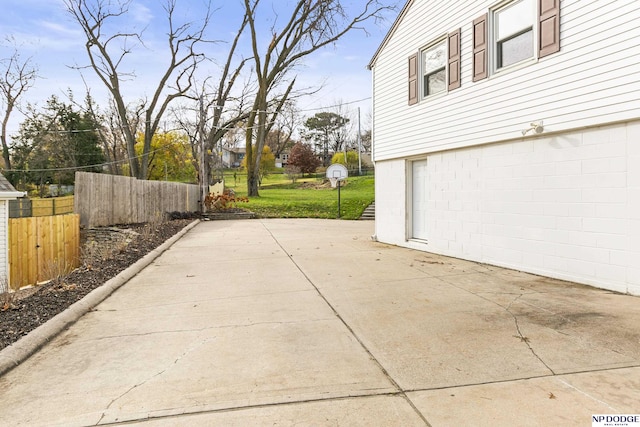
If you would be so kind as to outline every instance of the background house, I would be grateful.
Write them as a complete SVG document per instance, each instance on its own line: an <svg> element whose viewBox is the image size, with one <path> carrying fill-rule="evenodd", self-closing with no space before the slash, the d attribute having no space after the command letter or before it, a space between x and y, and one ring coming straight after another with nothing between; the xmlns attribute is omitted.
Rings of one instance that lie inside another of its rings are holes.
<svg viewBox="0 0 640 427"><path fill-rule="evenodd" d="M280 153L279 155L275 157L275 166L278 168L282 168L286 167L288 163L289 154L288 150L287 152Z"/></svg>
<svg viewBox="0 0 640 427"><path fill-rule="evenodd" d="M374 106L373 154L376 165L376 235L380 241L584 283L608 289L640 295L640 93L640 1L518 0L507 1L463 0L453 3L436 0L408 1L371 62Z"/></svg>
<svg viewBox="0 0 640 427"><path fill-rule="evenodd" d="M8 241L9 200L13 200L25 196L25 193L17 191L2 174L0 174L0 293L9 289L9 259L8 250L9 252Z"/></svg>
<svg viewBox="0 0 640 427"><path fill-rule="evenodd" d="M236 168L240 166L245 156L246 152L246 148L242 147L236 147L232 148L223 148L222 153L222 158L223 166L229 168Z"/></svg>

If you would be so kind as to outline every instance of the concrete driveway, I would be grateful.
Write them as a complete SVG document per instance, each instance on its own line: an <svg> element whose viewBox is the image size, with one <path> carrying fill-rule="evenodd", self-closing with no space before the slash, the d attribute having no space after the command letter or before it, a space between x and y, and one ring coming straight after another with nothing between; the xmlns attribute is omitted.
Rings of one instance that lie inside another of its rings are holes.
<svg viewBox="0 0 640 427"><path fill-rule="evenodd" d="M196 226L149 266L21 365L0 377L0 425L63 426L113 424L164 426L328 425L433 426L590 426L592 414L640 414L640 299L494 267L372 242L373 221L277 220L209 221Z"/></svg>

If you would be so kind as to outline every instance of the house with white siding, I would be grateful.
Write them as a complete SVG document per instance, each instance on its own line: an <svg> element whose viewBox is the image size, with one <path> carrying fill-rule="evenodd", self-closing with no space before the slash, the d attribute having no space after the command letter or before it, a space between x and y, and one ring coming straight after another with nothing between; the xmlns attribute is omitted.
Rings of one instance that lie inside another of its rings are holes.
<svg viewBox="0 0 640 427"><path fill-rule="evenodd" d="M9 288L9 245L8 235L9 209L9 200L13 200L24 196L25 193L16 191L15 189L4 176L0 173L0 293L8 290Z"/></svg>
<svg viewBox="0 0 640 427"><path fill-rule="evenodd" d="M409 0L369 64L373 77L373 157L376 167L376 236L378 241L592 285L640 296L640 0Z"/></svg>

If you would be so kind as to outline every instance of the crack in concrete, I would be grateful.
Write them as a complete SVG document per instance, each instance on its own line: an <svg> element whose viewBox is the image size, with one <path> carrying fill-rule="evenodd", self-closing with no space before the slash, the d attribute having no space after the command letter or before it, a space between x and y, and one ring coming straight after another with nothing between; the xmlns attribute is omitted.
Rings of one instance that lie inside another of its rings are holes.
<svg viewBox="0 0 640 427"><path fill-rule="evenodd" d="M182 301L163 304L158 304L134 306L128 308L118 309L102 309L96 308L91 311L97 313L122 312L140 311L147 309L171 307L185 305L195 304L199 306L200 305L207 302L213 302L238 299L249 299L259 297L286 294L310 292L308 289L302 289L300 290L286 290L274 292L268 292L243 295L239 295L224 297L224 296L212 298L194 300L190 301Z"/></svg>
<svg viewBox="0 0 640 427"><path fill-rule="evenodd" d="M89 341L97 341L121 338L133 338L142 337L165 334L172 334L196 332L202 332L214 330L233 329L266 325L275 324L283 325L286 324L296 324L306 322L322 322L335 320L334 316L329 318L307 319L296 321L274 321L252 322L241 324L219 325L221 326L206 327L193 329L164 330L138 333L103 336L104 337L93 338Z"/></svg>
<svg viewBox="0 0 640 427"><path fill-rule="evenodd" d="M98 426L105 417L110 408L118 401L137 388L142 386L165 373L180 362L185 357L192 352L208 343L217 337L210 337L199 342L186 350L172 362L168 364L165 368L131 387L121 394L113 399L111 401L104 410L99 419L94 426Z"/></svg>
<svg viewBox="0 0 640 427"><path fill-rule="evenodd" d="M146 421L169 419L176 419L183 416L190 416L204 414L211 414L232 412L244 410L265 408L279 406L285 406L296 405L319 402L325 402L382 397L402 397L407 393L415 393L439 390L444 390L496 384L513 383L526 380L549 378L556 378L569 388L585 396L610 408L613 413L620 413L620 411L610 405L579 389L563 380L562 377L569 375L590 372L608 371L608 368L585 371L578 371L565 373L558 375L538 375L515 379L468 383L449 386L409 389L394 392L384 391L377 393L372 389L360 389L366 394L359 394L355 393L342 396L312 398L290 401L286 401L258 404L251 404L214 409L192 410L188 410L178 413L162 415L151 415L144 418L130 419L104 423L103 426L118 425L139 421ZM640 367L640 365L634 365L628 367ZM615 369L626 369L626 367ZM373 394L368 392L373 390Z"/></svg>
<svg viewBox="0 0 640 427"><path fill-rule="evenodd" d="M440 279L451 286L464 291L502 308L513 318L517 334L513 337L519 338L521 342L524 342L532 354L552 375L557 375L550 366L549 366L535 350L532 346L528 337L524 336L521 329L518 316L511 310L511 306L520 299L526 295L530 295L539 293L534 291L530 292L520 292L505 308L505 306L482 295L480 293L469 290L456 285L446 280L446 278L442 278ZM511 291L503 294L504 295L515 295Z"/></svg>
<svg viewBox="0 0 640 427"><path fill-rule="evenodd" d="M153 415L143 418L120 420L101 424L104 426L129 424L129 423L176 419L182 417L186 417L207 414L216 414L243 411L244 410L259 409L283 406L293 406L311 403L326 402L335 402L347 400L375 398L380 397L402 397L402 392L384 392L373 394L351 394L342 396L313 398L290 401L283 401L259 404L249 404L215 409L193 410L186 410L180 413L161 415ZM428 423L427 427L431 427Z"/></svg>
<svg viewBox="0 0 640 427"><path fill-rule="evenodd" d="M532 354L554 375L556 374L551 367L539 356L532 346L529 339L525 336L523 334L520 327L519 320L517 315L511 311L511 307L514 303L525 295L527 295L524 292L511 301L507 307L505 307L506 312L510 314L513 318L517 332L517 336L521 341L525 343Z"/></svg>

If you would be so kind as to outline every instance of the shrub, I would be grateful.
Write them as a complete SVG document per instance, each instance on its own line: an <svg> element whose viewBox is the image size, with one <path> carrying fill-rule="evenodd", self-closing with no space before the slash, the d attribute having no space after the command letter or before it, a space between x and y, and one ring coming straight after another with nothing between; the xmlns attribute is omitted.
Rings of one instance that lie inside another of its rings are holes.
<svg viewBox="0 0 640 427"><path fill-rule="evenodd" d="M315 154L310 146L299 142L294 145L290 152L288 160L288 164L299 168L301 173L306 174L314 173L321 163L320 159Z"/></svg>
<svg viewBox="0 0 640 427"><path fill-rule="evenodd" d="M219 211L232 209L237 208L237 203L248 203L249 199L246 197L237 197L235 193L232 189L227 189L221 194L214 195L210 193L205 199L205 204L207 211Z"/></svg>
<svg viewBox="0 0 640 427"><path fill-rule="evenodd" d="M294 183L302 176L300 167L293 165L287 165L285 168L285 173L292 181Z"/></svg>

